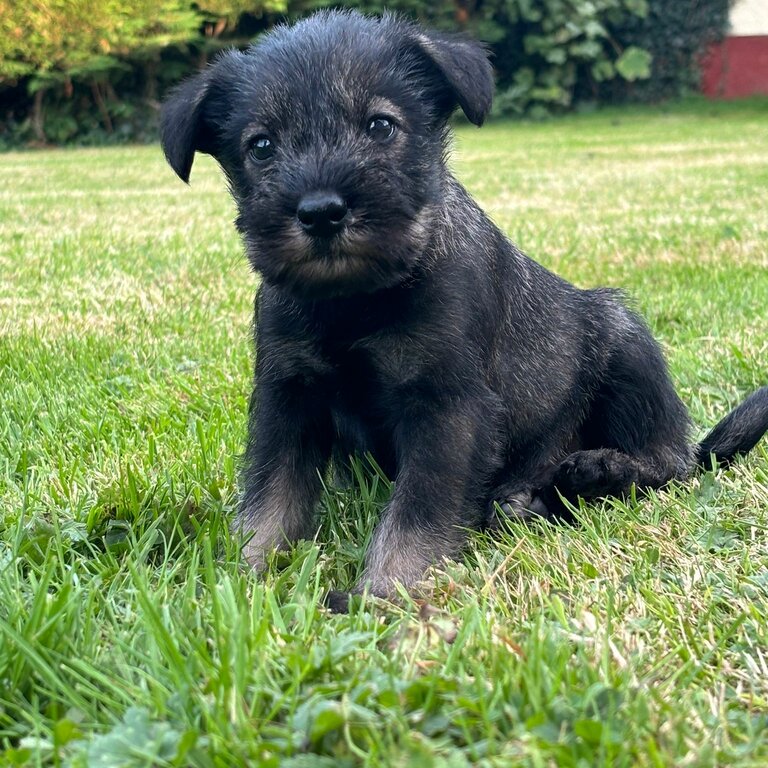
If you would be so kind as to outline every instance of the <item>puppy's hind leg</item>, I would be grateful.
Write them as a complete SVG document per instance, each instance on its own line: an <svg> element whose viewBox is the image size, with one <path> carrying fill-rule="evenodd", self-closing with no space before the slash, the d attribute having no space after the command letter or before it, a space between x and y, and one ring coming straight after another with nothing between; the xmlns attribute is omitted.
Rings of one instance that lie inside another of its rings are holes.
<svg viewBox="0 0 768 768"><path fill-rule="evenodd" d="M674 390L661 350L642 321L632 313L621 308L626 313L619 337L613 346L604 376L593 400L591 409L581 431L580 442L584 449L568 455L554 470L551 485L544 494L551 504L556 497L553 487L569 500L626 494L633 485L639 488L658 488L675 478L684 478L690 474L694 463L693 451L689 443L689 419L686 409Z"/></svg>

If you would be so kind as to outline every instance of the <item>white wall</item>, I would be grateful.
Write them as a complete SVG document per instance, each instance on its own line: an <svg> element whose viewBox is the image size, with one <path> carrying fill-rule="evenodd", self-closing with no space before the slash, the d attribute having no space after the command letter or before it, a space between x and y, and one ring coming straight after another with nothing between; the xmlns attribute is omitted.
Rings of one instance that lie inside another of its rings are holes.
<svg viewBox="0 0 768 768"><path fill-rule="evenodd" d="M768 35L768 0L738 0L730 14L730 36L751 36Z"/></svg>

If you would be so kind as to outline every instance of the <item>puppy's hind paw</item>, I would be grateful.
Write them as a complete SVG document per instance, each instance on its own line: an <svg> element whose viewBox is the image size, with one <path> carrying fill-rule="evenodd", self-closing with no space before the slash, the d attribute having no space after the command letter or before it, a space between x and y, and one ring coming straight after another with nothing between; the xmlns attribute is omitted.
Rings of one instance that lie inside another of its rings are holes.
<svg viewBox="0 0 768 768"><path fill-rule="evenodd" d="M612 449L599 449L574 452L563 461L557 469L554 481L554 485L567 496L572 497L579 495L585 498L592 498L617 494L627 491L633 483L637 481L637 470L635 462L628 456Z"/></svg>

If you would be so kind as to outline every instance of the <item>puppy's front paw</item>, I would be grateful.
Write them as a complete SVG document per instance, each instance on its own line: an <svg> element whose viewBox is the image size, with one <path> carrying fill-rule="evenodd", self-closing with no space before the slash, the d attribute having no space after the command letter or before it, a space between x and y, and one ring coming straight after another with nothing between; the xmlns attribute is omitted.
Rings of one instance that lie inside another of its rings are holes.
<svg viewBox="0 0 768 768"><path fill-rule="evenodd" d="M252 538L250 541L246 542L241 551L244 558L250 567L259 574L265 571L267 566L267 556L269 551L263 546L255 542Z"/></svg>

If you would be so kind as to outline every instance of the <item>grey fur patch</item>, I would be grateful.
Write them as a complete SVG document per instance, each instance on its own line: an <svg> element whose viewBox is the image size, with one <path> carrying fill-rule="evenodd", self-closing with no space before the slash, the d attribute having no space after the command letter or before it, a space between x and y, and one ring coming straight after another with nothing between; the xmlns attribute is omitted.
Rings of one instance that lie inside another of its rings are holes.
<svg viewBox="0 0 768 768"><path fill-rule="evenodd" d="M307 536L311 533L312 506L307 504L305 499L296 492L296 485L288 467L284 466L271 475L265 489L258 499L249 506L242 508L236 522L236 529L248 538L243 548L243 555L251 566L256 570L263 570L266 564L266 555L273 550L287 547L290 543Z"/></svg>
<svg viewBox="0 0 768 768"><path fill-rule="evenodd" d="M383 519L377 528L367 555L364 576L355 591L362 591L367 585L373 595L388 596L394 594L394 585L398 583L409 589L416 585L428 567L444 559L456 556L461 550L466 534L457 528L454 538L450 536L451 531L443 529L424 530L414 527L404 528L399 517L391 513Z"/></svg>

